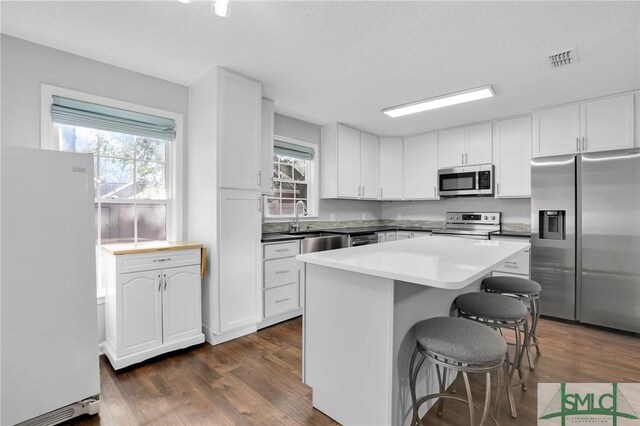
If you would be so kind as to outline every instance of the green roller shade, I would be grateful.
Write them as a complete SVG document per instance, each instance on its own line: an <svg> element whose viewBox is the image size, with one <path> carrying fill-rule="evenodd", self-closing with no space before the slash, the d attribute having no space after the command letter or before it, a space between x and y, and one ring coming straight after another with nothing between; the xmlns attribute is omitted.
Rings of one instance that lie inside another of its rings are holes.
<svg viewBox="0 0 640 426"><path fill-rule="evenodd" d="M277 140L274 141L274 154L292 157L300 159L311 160L313 159L315 154L314 149L303 146L285 142Z"/></svg>
<svg viewBox="0 0 640 426"><path fill-rule="evenodd" d="M175 139L176 125L174 120L102 105L57 96L53 96L53 102L51 108L52 121L59 124L91 128L107 131L115 132L160 139L171 140Z"/></svg>

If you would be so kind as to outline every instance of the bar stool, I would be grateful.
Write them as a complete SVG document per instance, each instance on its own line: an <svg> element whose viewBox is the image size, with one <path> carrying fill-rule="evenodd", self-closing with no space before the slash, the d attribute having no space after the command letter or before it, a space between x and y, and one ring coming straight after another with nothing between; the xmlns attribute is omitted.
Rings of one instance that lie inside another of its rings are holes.
<svg viewBox="0 0 640 426"><path fill-rule="evenodd" d="M536 348L537 355L541 354L538 338L536 332L540 314L540 299L541 288L540 284L529 279L509 276L497 276L483 279L482 286L486 292L507 295L518 299L529 305L529 309L531 314L531 324L529 332L529 338L525 344L527 358L530 370L534 370L535 366L531 355L530 348L533 344Z"/></svg>
<svg viewBox="0 0 640 426"><path fill-rule="evenodd" d="M434 398L447 398L469 403L470 424L475 425L474 408L482 409L481 426L490 414L496 423L499 409L500 385L502 375L503 366L509 367L505 361L507 357L507 346L503 336L490 328L478 323L455 317L437 317L418 322L415 327L417 343L410 362L409 381L413 407L412 426L419 424L419 409L424 402ZM439 392L416 399L416 383L418 372L426 359L435 364L439 383ZM486 383L484 407L474 404L467 373L486 373ZM462 375L464 380L467 394L467 399L447 391L451 386L446 385L448 369ZM498 372L498 384L496 392L495 414L491 415L489 408L491 396L491 383L490 374L493 370ZM437 414L442 415L442 403Z"/></svg>
<svg viewBox="0 0 640 426"><path fill-rule="evenodd" d="M503 329L513 330L515 338L515 351L513 360L509 362L511 366L508 376L508 383L515 385L521 385L523 390L526 390L526 380L521 367L524 352L521 341L521 333L523 331L526 343L528 336L528 325L527 320L528 312L526 306L519 300L496 294L484 293L469 293L458 296L452 306L459 311L457 316L484 324L494 329L499 330L501 334ZM508 385L507 390L511 416L517 418L517 412L514 401L512 387ZM513 375L517 369L520 380L513 383Z"/></svg>

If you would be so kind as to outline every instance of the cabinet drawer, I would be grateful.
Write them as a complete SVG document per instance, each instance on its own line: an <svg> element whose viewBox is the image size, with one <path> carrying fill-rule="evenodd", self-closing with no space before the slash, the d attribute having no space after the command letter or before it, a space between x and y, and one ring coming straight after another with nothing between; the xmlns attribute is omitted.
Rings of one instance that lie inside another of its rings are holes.
<svg viewBox="0 0 640 426"><path fill-rule="evenodd" d="M530 253L528 249L524 252L521 252L512 259L498 266L495 271L508 273L512 274L516 274L529 275L529 261L530 263L529 257Z"/></svg>
<svg viewBox="0 0 640 426"><path fill-rule="evenodd" d="M276 288L270 289L264 291L264 314L265 318L271 317L282 313L296 309L299 307L299 296L298 291L299 287L297 283Z"/></svg>
<svg viewBox="0 0 640 426"><path fill-rule="evenodd" d="M298 282L298 264L294 257L280 259L270 260L264 261L264 288L270 288Z"/></svg>
<svg viewBox="0 0 640 426"><path fill-rule="evenodd" d="M264 251L263 255L265 260L272 259L276 259L286 257L290 257L299 254L299 240L276 244L268 244L264 245L263 249Z"/></svg>
<svg viewBox="0 0 640 426"><path fill-rule="evenodd" d="M193 265L199 265L201 261L201 251L198 249L189 249L187 250L170 250L150 253L130 254L116 255L116 263L117 273L125 273L143 271L164 268Z"/></svg>

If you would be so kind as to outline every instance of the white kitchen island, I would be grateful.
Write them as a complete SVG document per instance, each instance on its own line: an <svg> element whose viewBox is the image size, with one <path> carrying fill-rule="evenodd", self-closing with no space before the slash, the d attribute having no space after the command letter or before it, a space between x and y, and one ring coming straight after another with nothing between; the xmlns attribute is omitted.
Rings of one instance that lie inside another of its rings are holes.
<svg viewBox="0 0 640 426"><path fill-rule="evenodd" d="M420 238L300 255L296 259L306 263L303 363L303 381L313 388L313 406L344 425L404 425L410 423L411 401L408 383L408 365L415 345L414 324L427 318L449 315L451 303L460 294L479 290L481 281L496 267L529 247L526 242L470 240L447 237L424 237ZM418 395L437 391L437 380L431 368L425 368L418 382Z"/></svg>

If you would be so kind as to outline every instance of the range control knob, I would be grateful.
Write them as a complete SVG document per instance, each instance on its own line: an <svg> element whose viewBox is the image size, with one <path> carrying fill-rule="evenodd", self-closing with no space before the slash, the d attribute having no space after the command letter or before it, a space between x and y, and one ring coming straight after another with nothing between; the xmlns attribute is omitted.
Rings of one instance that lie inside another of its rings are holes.
<svg viewBox="0 0 640 426"><path fill-rule="evenodd" d="M485 220L489 219L487 218L489 217L485 215L483 218Z"/></svg>
<svg viewBox="0 0 640 426"><path fill-rule="evenodd" d="M497 218L495 216L491 216L491 219L494 220Z"/></svg>
<svg viewBox="0 0 640 426"><path fill-rule="evenodd" d="M456 219L459 220L460 218L459 214L457 217L456 215Z"/></svg>
<svg viewBox="0 0 640 426"><path fill-rule="evenodd" d="M451 215L450 214L449 219L453 219L453 216Z"/></svg>

